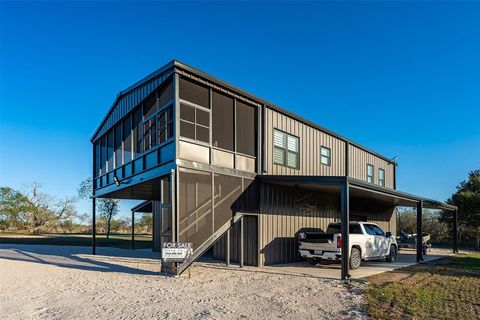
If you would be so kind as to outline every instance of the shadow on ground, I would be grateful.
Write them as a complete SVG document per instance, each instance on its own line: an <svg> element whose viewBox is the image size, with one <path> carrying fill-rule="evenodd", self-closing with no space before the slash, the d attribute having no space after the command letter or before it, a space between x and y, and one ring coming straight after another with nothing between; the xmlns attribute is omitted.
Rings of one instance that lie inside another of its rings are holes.
<svg viewBox="0 0 480 320"><path fill-rule="evenodd" d="M115 272L140 275L159 275L161 262L159 254L147 249L132 250L115 248L97 248L97 255L91 255L91 247L86 247L35 245L5 244L0 244L0 259L30 262L61 267L90 271L111 272Z"/></svg>

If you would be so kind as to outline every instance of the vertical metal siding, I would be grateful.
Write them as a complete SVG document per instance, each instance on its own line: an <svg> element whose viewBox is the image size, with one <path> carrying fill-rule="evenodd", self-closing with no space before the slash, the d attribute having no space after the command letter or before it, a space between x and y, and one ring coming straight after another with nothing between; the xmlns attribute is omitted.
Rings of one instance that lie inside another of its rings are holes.
<svg viewBox="0 0 480 320"><path fill-rule="evenodd" d="M267 158L266 165L267 174L280 175L311 175L334 176L340 176L345 175L345 142L342 140L325 133L304 123L290 117L267 107L265 115L266 117L266 129L264 133L266 138L266 156ZM273 132L274 128L278 129L299 137L300 141L300 168L296 169L274 164L273 159ZM320 148L324 146L331 149L331 165L327 166L320 163Z"/></svg>
<svg viewBox="0 0 480 320"><path fill-rule="evenodd" d="M161 229L162 231L161 225L162 221L161 216L162 218L161 211L161 202L159 201L152 201L152 212L153 218L152 239L153 240L152 247L153 251L160 251L161 249Z"/></svg>
<svg viewBox="0 0 480 320"><path fill-rule="evenodd" d="M338 193L330 193L296 188L262 184L260 188L261 207L258 218L260 258L260 265L269 265L293 262L300 260L297 251L297 246L295 242L295 234L302 228L319 228L325 231L329 223L340 220L339 205L340 197ZM351 215L357 215L366 217L367 221L378 224L384 231L390 231L395 234L396 230L396 212L394 206L374 204L364 199L351 201Z"/></svg>
<svg viewBox="0 0 480 320"><path fill-rule="evenodd" d="M244 263L247 265L251 265L256 266L257 264L258 233L257 218L256 216L244 216ZM240 232L239 228L240 222L237 222L231 229L230 252L231 262L239 262L240 258ZM225 260L226 242L226 235L224 235L213 245L213 258L221 260Z"/></svg>
<svg viewBox="0 0 480 320"><path fill-rule="evenodd" d="M259 237L260 257L260 265L267 265L285 263L296 261L300 259L298 255L295 240L295 235L301 228L310 227L319 228L326 230L328 223L339 220L339 198L338 194L326 193L321 193L313 191L270 185L261 185L261 205L259 217L260 239Z"/></svg>
<svg viewBox="0 0 480 320"><path fill-rule="evenodd" d="M353 145L349 145L350 162L349 165L350 177L365 181L367 180L367 164L370 164L374 166L374 184L378 184L379 168L384 169L385 171L385 186L389 188L394 188L394 165L359 148Z"/></svg>

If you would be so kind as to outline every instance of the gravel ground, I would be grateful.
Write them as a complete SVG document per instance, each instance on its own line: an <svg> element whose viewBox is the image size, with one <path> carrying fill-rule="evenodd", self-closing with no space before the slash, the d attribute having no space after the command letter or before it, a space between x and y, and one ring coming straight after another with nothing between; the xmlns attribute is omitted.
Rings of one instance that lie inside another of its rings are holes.
<svg viewBox="0 0 480 320"><path fill-rule="evenodd" d="M167 277L160 274L159 259L154 259L151 251L108 248L98 248L101 255L89 256L90 248L85 247L0 244L0 319L144 319L157 318L180 319L237 319L241 318L262 319L284 318L289 319L365 319L363 308L365 302L361 289L354 287L348 288L339 281L296 275L289 275L258 268L248 267L241 269L234 267L226 268L219 264L199 264L191 269L191 276Z"/></svg>

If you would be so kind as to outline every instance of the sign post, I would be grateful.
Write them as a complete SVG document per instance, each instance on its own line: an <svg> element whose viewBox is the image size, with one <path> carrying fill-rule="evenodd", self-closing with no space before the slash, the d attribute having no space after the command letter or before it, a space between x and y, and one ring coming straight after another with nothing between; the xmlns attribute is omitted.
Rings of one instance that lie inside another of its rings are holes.
<svg viewBox="0 0 480 320"><path fill-rule="evenodd" d="M193 254L193 244L185 242L165 242L162 246L162 259L163 263L179 263L190 262L192 258Z"/></svg>

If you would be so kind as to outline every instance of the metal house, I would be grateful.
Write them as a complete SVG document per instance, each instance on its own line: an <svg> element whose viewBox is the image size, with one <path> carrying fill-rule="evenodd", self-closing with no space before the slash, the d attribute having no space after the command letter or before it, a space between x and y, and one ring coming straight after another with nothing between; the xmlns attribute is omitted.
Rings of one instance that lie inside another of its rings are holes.
<svg viewBox="0 0 480 320"><path fill-rule="evenodd" d="M213 257L257 266L290 262L300 259L296 251L295 236L300 228L313 227L325 229L329 222L341 221L343 226L351 219L376 222L385 230L396 233L396 206L414 206L418 208L418 229L421 236L421 211L425 207L447 210L456 215L456 207L447 204L396 190L396 163L389 159L352 141L203 72L177 61L172 61L120 93L92 137L94 178L93 216L94 220L93 249L95 254L95 199L100 197L146 200L131 211L151 211L154 216L154 250L158 250L163 242L192 242L194 247L194 260L213 247ZM186 263L166 266L167 271L178 275L188 267ZM348 278L348 253L342 256L342 278ZM348 248L348 228L343 228L343 247ZM417 259L422 260L421 252L418 248ZM456 234L453 247L456 251Z"/></svg>

